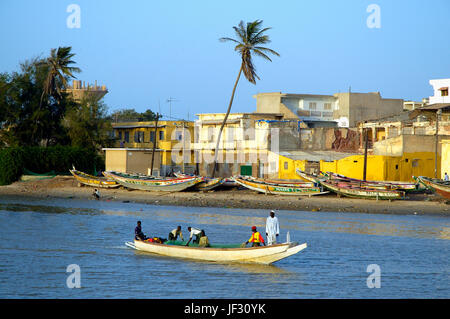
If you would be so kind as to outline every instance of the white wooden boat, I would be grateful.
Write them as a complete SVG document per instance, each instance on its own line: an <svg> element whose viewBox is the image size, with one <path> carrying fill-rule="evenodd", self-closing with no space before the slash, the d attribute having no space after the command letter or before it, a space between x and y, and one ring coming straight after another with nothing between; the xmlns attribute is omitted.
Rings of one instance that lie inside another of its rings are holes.
<svg viewBox="0 0 450 319"><path fill-rule="evenodd" d="M270 264L290 256L299 252L307 247L306 243L300 244L293 242L289 242L267 246L236 248L199 247L179 245L162 244L153 242L134 240L134 242L125 242L126 245L137 250L164 256L205 261L227 263L233 262L244 263L249 263Z"/></svg>

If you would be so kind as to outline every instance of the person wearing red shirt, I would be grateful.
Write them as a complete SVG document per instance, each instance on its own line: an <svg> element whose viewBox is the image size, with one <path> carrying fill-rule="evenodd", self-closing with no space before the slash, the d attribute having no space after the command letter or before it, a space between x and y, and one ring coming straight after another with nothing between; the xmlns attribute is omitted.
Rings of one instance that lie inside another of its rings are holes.
<svg viewBox="0 0 450 319"><path fill-rule="evenodd" d="M265 247L265 242L263 237L257 230L256 226L253 226L252 229L252 235L248 241L246 243L245 241L245 246L248 243L252 243L252 247L256 247L261 245L261 242Z"/></svg>

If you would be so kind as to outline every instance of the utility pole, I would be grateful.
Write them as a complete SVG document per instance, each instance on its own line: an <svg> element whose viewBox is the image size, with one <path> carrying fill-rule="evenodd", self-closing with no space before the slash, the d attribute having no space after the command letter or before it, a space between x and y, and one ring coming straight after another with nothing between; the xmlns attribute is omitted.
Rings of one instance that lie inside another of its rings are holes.
<svg viewBox="0 0 450 319"><path fill-rule="evenodd" d="M157 136L158 120L160 116L160 115L158 112L156 115L156 120L154 134L153 146L152 157L151 166L150 175L153 175L154 156L156 145Z"/></svg>
<svg viewBox="0 0 450 319"><path fill-rule="evenodd" d="M442 109L440 109L436 111L436 122L435 141L435 163L434 174L434 178L438 178L437 175L438 175L437 173L438 155L438 149L439 137L438 133L439 129L439 116L441 115L442 111Z"/></svg>
<svg viewBox="0 0 450 319"><path fill-rule="evenodd" d="M363 128L363 130L365 129L365 144L364 161L363 177L363 181L366 181L367 164L367 160L368 144L368 129L366 128Z"/></svg>

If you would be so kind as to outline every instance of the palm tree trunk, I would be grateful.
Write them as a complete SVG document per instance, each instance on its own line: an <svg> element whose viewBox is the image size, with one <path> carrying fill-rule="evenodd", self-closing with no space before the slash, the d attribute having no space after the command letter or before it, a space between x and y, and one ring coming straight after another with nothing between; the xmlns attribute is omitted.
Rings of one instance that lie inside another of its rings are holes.
<svg viewBox="0 0 450 319"><path fill-rule="evenodd" d="M212 175L212 178L214 178L217 167L217 161L219 145L222 133L224 127L230 112L234 97L236 88L240 78L243 69L243 65L242 63L236 80L233 89L227 112L225 116L221 125L217 139L216 147L215 150L214 163Z"/></svg>

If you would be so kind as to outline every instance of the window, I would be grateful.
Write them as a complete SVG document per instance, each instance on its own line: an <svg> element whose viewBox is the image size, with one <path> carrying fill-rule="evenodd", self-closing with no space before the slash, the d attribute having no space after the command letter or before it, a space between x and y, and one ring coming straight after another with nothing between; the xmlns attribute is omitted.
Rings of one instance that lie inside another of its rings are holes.
<svg viewBox="0 0 450 319"><path fill-rule="evenodd" d="M128 144L129 140L129 131L125 131L124 138L125 142L127 142Z"/></svg>
<svg viewBox="0 0 450 319"><path fill-rule="evenodd" d="M143 143L144 141L144 132L142 131L136 131L134 135L134 142L137 143Z"/></svg>
<svg viewBox="0 0 450 319"><path fill-rule="evenodd" d="M213 142L215 138L214 135L214 127L210 126L208 128L208 141L212 142L212 140Z"/></svg>
<svg viewBox="0 0 450 319"><path fill-rule="evenodd" d="M312 110L316 110L316 104L317 106L316 102L309 102L309 109Z"/></svg>
<svg viewBox="0 0 450 319"><path fill-rule="evenodd" d="M324 110L331 110L331 103L324 103Z"/></svg>
<svg viewBox="0 0 450 319"><path fill-rule="evenodd" d="M441 89L441 96L448 96L449 91L448 88L444 88L446 89Z"/></svg>
<svg viewBox="0 0 450 319"><path fill-rule="evenodd" d="M254 128L250 128L252 127L245 129L244 130L244 140L254 140L255 138L255 132Z"/></svg>
<svg viewBox="0 0 450 319"><path fill-rule="evenodd" d="M154 131L150 131L150 142L154 143L155 141L155 132Z"/></svg>
<svg viewBox="0 0 450 319"><path fill-rule="evenodd" d="M182 139L182 131L177 131L176 130L175 135L176 140L181 141Z"/></svg>
<svg viewBox="0 0 450 319"><path fill-rule="evenodd" d="M118 139L121 140L122 140L122 131L118 131Z"/></svg>
<svg viewBox="0 0 450 319"><path fill-rule="evenodd" d="M159 138L160 142L162 140L164 140L164 131L159 131Z"/></svg>
<svg viewBox="0 0 450 319"><path fill-rule="evenodd" d="M284 162L284 169L287 170L288 170L288 162Z"/></svg>

